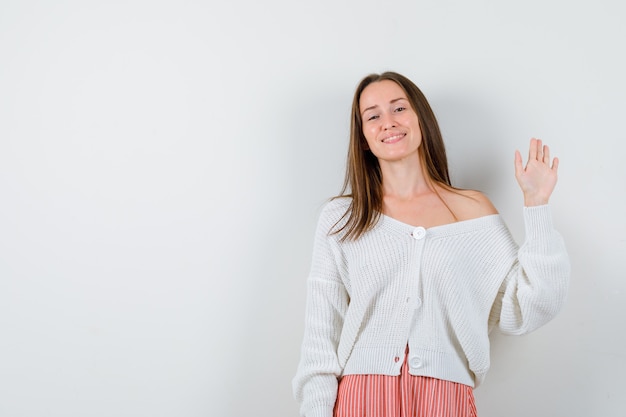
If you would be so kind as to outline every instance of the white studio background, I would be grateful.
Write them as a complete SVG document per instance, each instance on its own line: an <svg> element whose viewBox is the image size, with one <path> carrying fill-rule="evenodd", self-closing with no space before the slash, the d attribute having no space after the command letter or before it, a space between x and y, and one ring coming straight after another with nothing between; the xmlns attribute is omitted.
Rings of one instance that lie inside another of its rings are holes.
<svg viewBox="0 0 626 417"><path fill-rule="evenodd" d="M400 1L387 4L369 0L301 2L284 0L254 1L0 1L0 417L295 416L298 408L290 393L303 331L305 285L315 221L325 199L338 192L342 181L352 92L360 78L373 71L396 70L412 78L429 97L446 137L453 178L458 186L481 189L490 196L521 243L523 239L522 200L513 176L513 152L517 147L525 152L530 136L542 137L561 160L560 180L552 202L554 218L568 245L574 270L568 304L557 319L531 335L512 338L494 335L491 372L476 393L480 416L621 417L625 406L626 340L625 219L626 202L623 113L626 109L625 10L622 1Z"/></svg>

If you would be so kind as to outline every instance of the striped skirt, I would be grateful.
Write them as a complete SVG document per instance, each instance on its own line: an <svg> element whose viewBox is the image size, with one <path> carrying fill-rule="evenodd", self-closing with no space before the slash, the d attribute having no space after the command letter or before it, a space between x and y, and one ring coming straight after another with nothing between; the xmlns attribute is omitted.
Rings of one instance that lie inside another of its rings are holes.
<svg viewBox="0 0 626 417"><path fill-rule="evenodd" d="M406 357L399 376L373 375L346 375L342 377L339 383L337 398L334 411L334 417L477 417L472 387L466 385L434 378L409 375Z"/></svg>

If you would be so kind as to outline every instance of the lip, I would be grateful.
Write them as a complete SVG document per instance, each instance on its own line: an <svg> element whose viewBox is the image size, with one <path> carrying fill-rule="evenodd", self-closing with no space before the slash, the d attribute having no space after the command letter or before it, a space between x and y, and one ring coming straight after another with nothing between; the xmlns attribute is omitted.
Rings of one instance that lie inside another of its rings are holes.
<svg viewBox="0 0 626 417"><path fill-rule="evenodd" d="M403 139L406 135L406 133L396 133L392 135L389 135L381 139L381 142L387 144L392 144L397 142Z"/></svg>

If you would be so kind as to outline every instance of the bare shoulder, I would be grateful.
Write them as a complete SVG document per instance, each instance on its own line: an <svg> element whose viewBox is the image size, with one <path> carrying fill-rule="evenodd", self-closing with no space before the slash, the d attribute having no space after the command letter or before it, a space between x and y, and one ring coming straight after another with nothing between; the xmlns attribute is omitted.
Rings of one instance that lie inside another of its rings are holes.
<svg viewBox="0 0 626 417"><path fill-rule="evenodd" d="M488 197L481 192L474 190L466 190L461 189L448 191L447 196L446 196L451 208L459 220L468 220L490 215L497 214L497 210Z"/></svg>

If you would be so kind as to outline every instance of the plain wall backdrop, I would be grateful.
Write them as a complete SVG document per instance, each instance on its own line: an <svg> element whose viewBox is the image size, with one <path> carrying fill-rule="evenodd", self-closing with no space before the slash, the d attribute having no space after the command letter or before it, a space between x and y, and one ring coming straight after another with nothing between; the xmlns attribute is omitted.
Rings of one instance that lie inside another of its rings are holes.
<svg viewBox="0 0 626 417"><path fill-rule="evenodd" d="M551 202L554 219L569 248L573 271L567 306L553 322L522 338L493 335L492 370L476 393L480 416L621 417L626 406L626 267L626 170L624 162L626 87L624 3L618 0L578 1L554 0L504 1L402 0L390 3L368 0L299 2L284 0L252 1L0 1L0 417L296 416L298 408L290 392L303 334L305 289L316 219L324 200L339 192L343 178L351 98L357 82L368 73L394 69L413 79L429 98L443 130L455 185L483 190L494 202L520 244L523 240L522 197L513 175L514 149L526 152L530 136L541 137L561 160L559 183Z"/></svg>

